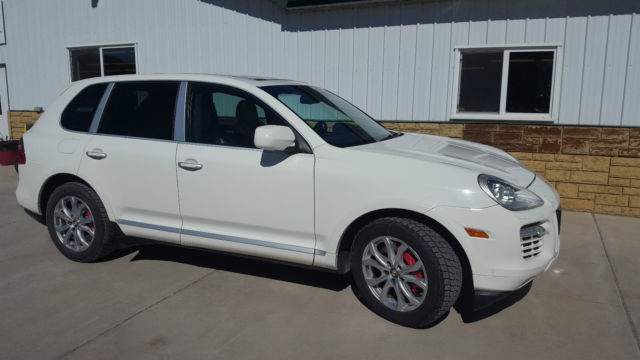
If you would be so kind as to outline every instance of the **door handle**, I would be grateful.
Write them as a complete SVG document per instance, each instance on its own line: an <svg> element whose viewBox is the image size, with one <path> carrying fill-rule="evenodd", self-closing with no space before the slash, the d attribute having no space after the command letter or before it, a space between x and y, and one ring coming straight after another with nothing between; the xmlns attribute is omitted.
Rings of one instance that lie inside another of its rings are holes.
<svg viewBox="0 0 640 360"><path fill-rule="evenodd" d="M193 161L189 161L179 162L178 165L181 168L188 171L195 171L199 170L203 168L203 165L196 162L192 160Z"/></svg>
<svg viewBox="0 0 640 360"><path fill-rule="evenodd" d="M90 151L86 152L86 155L91 158L98 160L99 160L103 159L107 157L107 154L102 152L99 150L93 150L95 151Z"/></svg>

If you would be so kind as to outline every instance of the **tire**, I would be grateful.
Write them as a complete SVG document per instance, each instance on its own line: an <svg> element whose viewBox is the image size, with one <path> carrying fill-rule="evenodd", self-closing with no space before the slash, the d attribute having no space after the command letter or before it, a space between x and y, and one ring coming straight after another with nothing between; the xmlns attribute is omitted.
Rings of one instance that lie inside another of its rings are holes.
<svg viewBox="0 0 640 360"><path fill-rule="evenodd" d="M55 189L49 198L46 210L46 222L51 239L60 252L71 260L79 262L93 262L111 253L115 247L115 232L102 202L93 189L81 183L71 182L62 185ZM73 198L78 208L78 221L70 221L66 212L56 216L56 209L59 205L69 209ZM66 230L59 232L64 235L59 235L56 229L56 224L62 229L69 225ZM93 230L93 235L90 241L91 233L87 231L82 231L80 228ZM68 240L64 240L65 235L69 234L71 230ZM73 229L81 231L80 236ZM63 199L64 205L60 205ZM84 208L81 204L87 205Z"/></svg>
<svg viewBox="0 0 640 360"><path fill-rule="evenodd" d="M377 314L386 319L397 324L414 328L425 328L433 325L443 319L458 298L462 285L462 270L460 262L454 251L445 239L432 229L421 223L407 218L389 217L376 220L363 227L355 236L351 256L351 270L356 294L365 305ZM394 266L387 256L389 251L393 253L391 257L397 260ZM396 290L401 293L399 298Z"/></svg>

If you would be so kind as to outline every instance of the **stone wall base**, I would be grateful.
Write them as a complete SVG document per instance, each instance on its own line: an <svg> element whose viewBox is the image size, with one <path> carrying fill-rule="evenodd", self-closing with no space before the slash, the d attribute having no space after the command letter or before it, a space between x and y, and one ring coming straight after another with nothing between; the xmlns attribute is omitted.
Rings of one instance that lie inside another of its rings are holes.
<svg viewBox="0 0 640 360"><path fill-rule="evenodd" d="M11 139L20 139L25 132L38 120L42 113L33 111L8 111L9 126L9 130Z"/></svg>

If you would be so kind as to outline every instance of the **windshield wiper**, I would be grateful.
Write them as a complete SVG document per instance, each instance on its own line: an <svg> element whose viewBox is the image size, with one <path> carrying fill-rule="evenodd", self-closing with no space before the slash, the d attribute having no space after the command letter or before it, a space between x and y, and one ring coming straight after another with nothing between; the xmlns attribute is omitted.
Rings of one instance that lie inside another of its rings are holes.
<svg viewBox="0 0 640 360"><path fill-rule="evenodd" d="M379 141L384 141L390 139L391 139L404 135L404 133L400 132L391 132L389 135L384 138L383 138Z"/></svg>

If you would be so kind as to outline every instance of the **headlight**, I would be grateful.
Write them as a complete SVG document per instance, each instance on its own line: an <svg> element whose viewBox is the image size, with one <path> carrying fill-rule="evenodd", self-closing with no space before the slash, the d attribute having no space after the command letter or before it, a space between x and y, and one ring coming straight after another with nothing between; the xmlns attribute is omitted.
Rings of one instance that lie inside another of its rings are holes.
<svg viewBox="0 0 640 360"><path fill-rule="evenodd" d="M531 191L525 188L521 188L498 178L489 175L481 174L478 178L479 185L487 194L499 204L505 208L514 211L526 210L541 206L544 202L541 198Z"/></svg>

